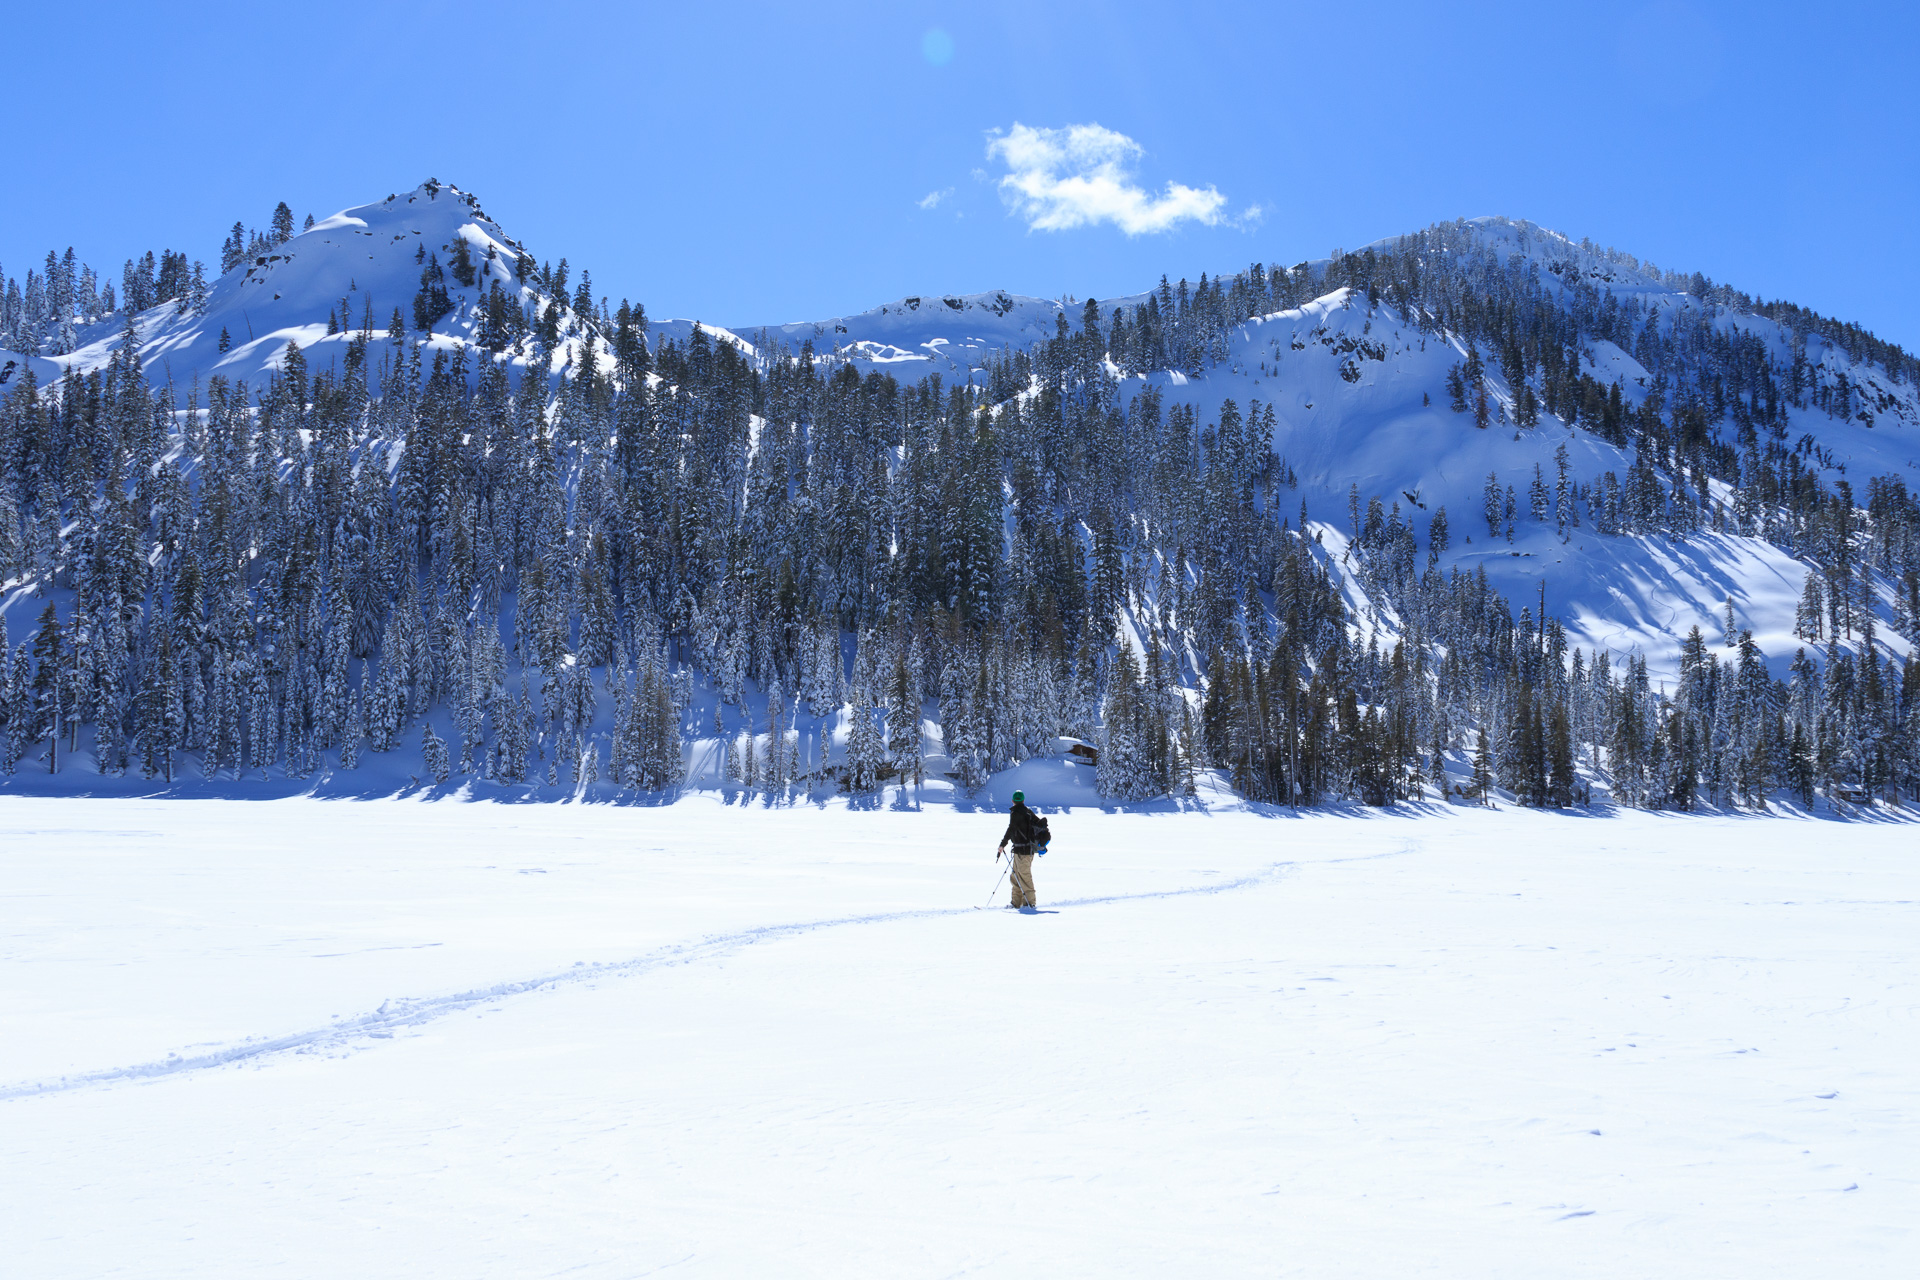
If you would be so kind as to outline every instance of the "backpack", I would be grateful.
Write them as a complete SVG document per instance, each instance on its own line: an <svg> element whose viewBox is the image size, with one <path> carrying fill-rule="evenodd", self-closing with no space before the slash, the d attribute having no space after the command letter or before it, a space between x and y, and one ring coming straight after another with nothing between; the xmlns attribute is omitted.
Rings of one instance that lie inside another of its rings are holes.
<svg viewBox="0 0 1920 1280"><path fill-rule="evenodd" d="M1038 854L1044 855L1050 840L1050 830L1046 817L1035 814L1033 820L1031 830L1037 849Z"/></svg>

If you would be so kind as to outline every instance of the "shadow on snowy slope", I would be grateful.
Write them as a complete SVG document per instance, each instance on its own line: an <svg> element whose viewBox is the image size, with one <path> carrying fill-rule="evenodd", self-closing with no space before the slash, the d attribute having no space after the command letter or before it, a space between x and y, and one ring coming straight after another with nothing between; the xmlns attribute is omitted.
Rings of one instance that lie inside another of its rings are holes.
<svg viewBox="0 0 1920 1280"><path fill-rule="evenodd" d="M45 758L23 760L13 776L0 776L0 796L262 801L300 797L346 801L443 801L506 804L590 804L648 809L699 797L726 807L765 809L840 809L852 812L1006 813L1015 790L1023 790L1031 807L1049 814L1081 811L1148 816L1244 814L1278 821L1311 817L1373 822L1440 818L1470 805L1426 798L1377 807L1335 799L1305 809L1247 800L1232 791L1219 771L1200 771L1193 793L1123 803L1097 794L1093 768L1057 757L1030 760L994 775L970 796L945 777L931 776L919 787L889 784L873 792L849 794L836 785L786 788L775 792L732 784L641 791L603 781L581 784L564 777L508 785L462 775L437 785L408 770L419 763L403 756L362 755L360 769L322 768L306 779L253 770L242 780L227 772L213 778L195 774L191 765L173 780L101 775L85 751L62 757L58 773L47 773ZM1764 811L1696 803L1691 810L1654 810L1677 820L1698 817L1903 824L1920 822L1920 808L1819 800L1813 808L1775 797ZM1583 820L1608 819L1622 811L1612 800L1597 796L1591 805L1533 812ZM1494 808L1523 809L1508 794L1497 793Z"/></svg>

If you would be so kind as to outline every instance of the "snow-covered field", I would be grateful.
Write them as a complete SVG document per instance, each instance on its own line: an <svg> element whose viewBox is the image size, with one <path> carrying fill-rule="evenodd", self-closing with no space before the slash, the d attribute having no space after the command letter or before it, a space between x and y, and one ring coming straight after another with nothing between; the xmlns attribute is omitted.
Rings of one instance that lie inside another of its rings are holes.
<svg viewBox="0 0 1920 1280"><path fill-rule="evenodd" d="M382 802L14 799L0 804L0 1274L27 1277L1001 1276L1910 1276L1920 1269L1920 879L1911 824L1452 811L1443 816L1068 813L1037 872L1042 914L984 911L1001 820L991 813L733 809L708 796L661 808Z"/></svg>

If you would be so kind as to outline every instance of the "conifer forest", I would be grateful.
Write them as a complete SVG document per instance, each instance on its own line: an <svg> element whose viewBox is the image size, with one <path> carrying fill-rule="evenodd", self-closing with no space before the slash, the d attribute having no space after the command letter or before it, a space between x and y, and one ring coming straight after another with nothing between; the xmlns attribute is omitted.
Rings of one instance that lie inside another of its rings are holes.
<svg viewBox="0 0 1920 1280"><path fill-rule="evenodd" d="M1207 771L1247 799L1287 806L1435 801L1686 809L1903 802L1920 793L1920 503L1900 472L1840 474L1811 421L1906 432L1920 359L1853 326L1687 274L1652 275L1653 292L1608 286L1654 270L1611 250L1519 253L1478 224L1450 223L1320 261L1168 283L1125 301L1057 306L1050 333L988 351L968 368L901 377L818 326L819 337L660 324L503 239L452 236L409 255L411 296L346 292L258 378L180 376L152 336L154 321L218 328L221 354L249 340L219 313L216 274L173 249L126 263L118 284L56 254L5 288L0 344L12 351L0 397L0 578L10 599L0 674L0 773L252 783L344 775L399 752L414 783L650 801L690 785L724 785L770 803L948 778L961 794L1068 739L1095 749L1098 792L1116 803L1191 795ZM1541 588L1508 594L1458 553L1514 544L1516 533L1565 545L1752 539L1797 566L1791 650L1767 652L1730 600L1715 625L1674 631L1664 651L1578 643ZM1495 473L1452 511L1412 490L1303 484L1286 365L1313 331L1339 374L1323 405L1403 351L1445 353L1414 394L1462 435L1590 441L1619 461L1590 472L1564 442L1524 485ZM282 205L265 231L231 228L217 275L243 282L320 233ZM1276 317L1337 313L1343 323L1274 339ZM1595 354L1604 347L1645 371L1632 379Z"/></svg>

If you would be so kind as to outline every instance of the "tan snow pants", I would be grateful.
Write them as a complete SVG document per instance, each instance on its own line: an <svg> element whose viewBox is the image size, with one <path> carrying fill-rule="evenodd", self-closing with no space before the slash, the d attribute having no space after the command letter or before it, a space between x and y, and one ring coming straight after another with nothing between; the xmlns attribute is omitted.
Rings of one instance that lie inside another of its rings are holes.
<svg viewBox="0 0 1920 1280"><path fill-rule="evenodd" d="M1034 854L1013 852L1008 855L1010 859L1011 902L1014 907L1037 907L1032 871Z"/></svg>

